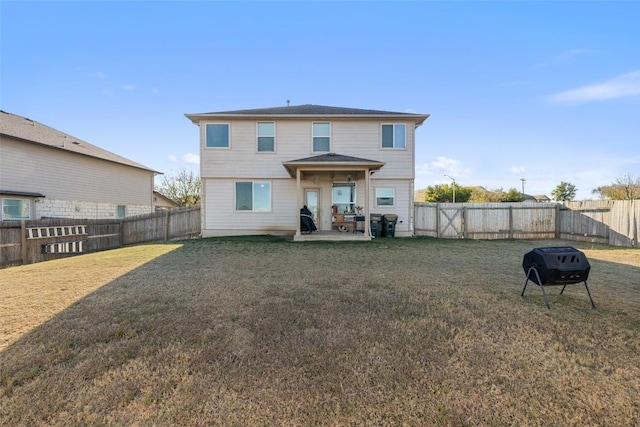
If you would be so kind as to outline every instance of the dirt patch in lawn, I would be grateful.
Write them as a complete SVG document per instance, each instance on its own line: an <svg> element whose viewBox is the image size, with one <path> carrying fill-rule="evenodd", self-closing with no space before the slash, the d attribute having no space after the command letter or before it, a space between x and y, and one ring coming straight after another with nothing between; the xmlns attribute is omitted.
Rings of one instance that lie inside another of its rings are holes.
<svg viewBox="0 0 640 427"><path fill-rule="evenodd" d="M245 237L184 242L181 246L149 245L136 266L124 267L135 247L110 252L113 275L96 286L89 278L102 274L102 268L88 256L73 258L76 264L59 267L65 260L3 270L2 293L14 296L14 303L45 307L44 298L55 300L61 274L83 290L43 318L34 310L25 311L24 323L13 321L11 344L0 353L0 424L226 425L632 425L640 423L637 399L640 389L640 251L555 241L457 241L426 239L382 239L366 243L296 243L274 238ZM530 285L524 298L519 297L525 277L521 265L523 254L535 247L572 245L584 250L592 265L589 283L598 310L592 310L584 286L572 285L559 297L559 288L548 288L552 310L547 310L537 287ZM35 291L21 296L17 290L27 279Z"/></svg>

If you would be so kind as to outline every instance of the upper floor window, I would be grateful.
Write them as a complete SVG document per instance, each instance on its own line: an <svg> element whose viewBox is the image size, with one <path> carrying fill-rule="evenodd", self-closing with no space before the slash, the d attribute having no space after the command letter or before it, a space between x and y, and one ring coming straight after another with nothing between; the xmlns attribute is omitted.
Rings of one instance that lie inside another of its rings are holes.
<svg viewBox="0 0 640 427"><path fill-rule="evenodd" d="M275 122L257 122L257 152L275 152Z"/></svg>
<svg viewBox="0 0 640 427"><path fill-rule="evenodd" d="M2 198L2 220L25 220L30 219L30 200L26 199L16 199Z"/></svg>
<svg viewBox="0 0 640 427"><path fill-rule="evenodd" d="M394 206L395 193L393 188L376 188L376 206Z"/></svg>
<svg viewBox="0 0 640 427"><path fill-rule="evenodd" d="M406 128L405 124L382 124L382 148L406 148Z"/></svg>
<svg viewBox="0 0 640 427"><path fill-rule="evenodd" d="M247 182L236 182L236 210L241 211L267 212L271 211L271 182L266 182L249 181Z"/></svg>
<svg viewBox="0 0 640 427"><path fill-rule="evenodd" d="M206 147L211 148L227 148L230 146L229 129L229 124L206 124L205 132L206 134Z"/></svg>
<svg viewBox="0 0 640 427"><path fill-rule="evenodd" d="M331 128L330 123L313 123L313 152L329 152L331 147L330 138L331 140Z"/></svg>

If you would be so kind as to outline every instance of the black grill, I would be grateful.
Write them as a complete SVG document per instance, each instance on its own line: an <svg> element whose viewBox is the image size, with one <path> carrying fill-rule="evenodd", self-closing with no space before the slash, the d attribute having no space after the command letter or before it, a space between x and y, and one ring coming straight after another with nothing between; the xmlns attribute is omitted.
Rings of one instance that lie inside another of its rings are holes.
<svg viewBox="0 0 640 427"><path fill-rule="evenodd" d="M549 309L550 307L546 294L544 290L544 286L555 285L564 285L560 293L561 295L567 285L584 282L588 294L593 308L596 308L587 285L587 280L591 267L584 253L572 247L543 247L537 248L525 254L523 260L522 264L526 277L524 286L521 295L524 295L528 281L530 280L540 287L546 304Z"/></svg>

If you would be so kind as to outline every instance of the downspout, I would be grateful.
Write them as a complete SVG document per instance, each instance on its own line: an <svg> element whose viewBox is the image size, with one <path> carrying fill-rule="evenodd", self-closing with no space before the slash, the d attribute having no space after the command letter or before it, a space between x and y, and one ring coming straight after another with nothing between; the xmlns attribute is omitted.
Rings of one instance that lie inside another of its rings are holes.
<svg viewBox="0 0 640 427"><path fill-rule="evenodd" d="M365 171L365 189L366 193L365 202L365 235L372 239L370 227L370 200L371 196L370 189L370 178L374 171L372 171L367 168Z"/></svg>
<svg viewBox="0 0 640 427"><path fill-rule="evenodd" d="M297 198L297 203L296 205L298 210L296 214L296 237L301 235L300 212L299 210L302 202L301 187L301 174L300 169L298 166L296 169L296 180L297 188L296 186L297 192L296 190Z"/></svg>

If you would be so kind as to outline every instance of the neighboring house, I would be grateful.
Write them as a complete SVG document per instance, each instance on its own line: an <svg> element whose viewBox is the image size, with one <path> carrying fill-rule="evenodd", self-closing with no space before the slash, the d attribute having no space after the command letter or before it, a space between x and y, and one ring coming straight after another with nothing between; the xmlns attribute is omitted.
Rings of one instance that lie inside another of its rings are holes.
<svg viewBox="0 0 640 427"><path fill-rule="evenodd" d="M543 202L547 203L552 201L551 200L548 196L544 195L535 195L533 196L536 202Z"/></svg>
<svg viewBox="0 0 640 427"><path fill-rule="evenodd" d="M153 212L153 193L154 177L158 172L40 123L14 114L0 111L0 196L2 207L1 220L41 219L54 217L99 219L106 218L119 218L127 216Z"/></svg>
<svg viewBox="0 0 640 427"><path fill-rule="evenodd" d="M178 207L178 204L173 201L157 191L153 191L153 199L154 203L155 211L159 211L166 210Z"/></svg>
<svg viewBox="0 0 640 427"><path fill-rule="evenodd" d="M524 201L539 202L550 202L551 200L550 198L545 195L533 195L522 194L524 198Z"/></svg>
<svg viewBox="0 0 640 427"><path fill-rule="evenodd" d="M370 213L398 215L395 236L413 236L415 139L415 129L427 119L429 115L311 105L302 105L185 115L200 128L200 171L202 182L202 236L254 234L294 234L296 241L314 237L300 233L300 210L305 204L313 212L317 228L323 233L346 228L335 225L348 219L343 215L360 211L365 220L358 225L365 233L356 233L360 239L370 239Z"/></svg>

